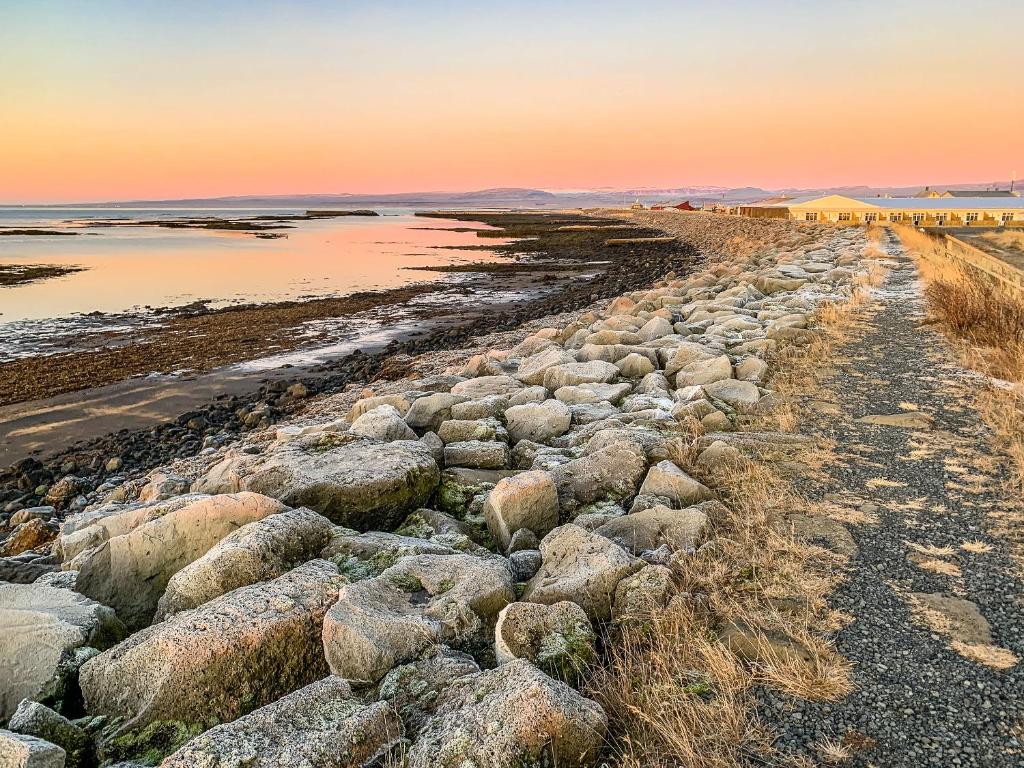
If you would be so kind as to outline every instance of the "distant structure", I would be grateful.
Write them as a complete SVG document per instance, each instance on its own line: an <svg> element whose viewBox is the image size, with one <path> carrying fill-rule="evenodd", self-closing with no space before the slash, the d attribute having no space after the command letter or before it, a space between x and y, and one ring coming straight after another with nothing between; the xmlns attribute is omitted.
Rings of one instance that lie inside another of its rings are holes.
<svg viewBox="0 0 1024 768"><path fill-rule="evenodd" d="M948 190L940 196L946 198L952 197L955 198L969 198L974 197L999 198L1020 197L1020 193L1010 190Z"/></svg>
<svg viewBox="0 0 1024 768"><path fill-rule="evenodd" d="M757 218L788 218L789 214L786 204L794 198L783 196L768 198L754 203L738 206L737 214Z"/></svg>
<svg viewBox="0 0 1024 768"><path fill-rule="evenodd" d="M772 205L740 206L740 214L746 209L756 209L749 215L788 218L803 221L815 221L845 223L904 222L920 226L944 227L981 226L985 227L1012 226L1024 227L1024 199L1014 194L988 195L973 194L967 197L953 195L929 197L856 197L833 195L802 197ZM763 209L772 209L772 214Z"/></svg>
<svg viewBox="0 0 1024 768"><path fill-rule="evenodd" d="M696 207L692 206L690 202L687 200L672 207L678 210L685 211L694 211L698 210Z"/></svg>

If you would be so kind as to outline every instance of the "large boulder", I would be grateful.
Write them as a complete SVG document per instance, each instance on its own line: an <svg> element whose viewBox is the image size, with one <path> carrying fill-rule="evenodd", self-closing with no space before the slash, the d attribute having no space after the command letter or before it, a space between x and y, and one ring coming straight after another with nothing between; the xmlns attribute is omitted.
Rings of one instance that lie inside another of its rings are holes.
<svg viewBox="0 0 1024 768"><path fill-rule="evenodd" d="M115 609L120 619L131 629L143 627L152 620L159 600L172 576L182 568L200 557L227 535L248 523L278 512L285 508L280 502L259 494L247 492L195 498L188 504L142 524L81 553L63 567L68 570L77 570L76 589L83 594Z"/></svg>
<svg viewBox="0 0 1024 768"><path fill-rule="evenodd" d="M535 664L551 676L572 683L577 682L597 659L595 633L586 612L576 603L565 601L549 605L526 602L512 603L502 610L495 626L495 653L498 664L508 663L518 658L524 658Z"/></svg>
<svg viewBox="0 0 1024 768"><path fill-rule="evenodd" d="M643 567L644 563L610 540L573 524L567 524L553 530L543 539L540 546L543 558L541 570L527 584L523 597L525 601L550 604L566 600L579 604L591 619L602 621L610 618L612 601L618 582Z"/></svg>
<svg viewBox="0 0 1024 768"><path fill-rule="evenodd" d="M521 360L516 374L518 379L529 385L540 385L544 383L546 372L556 366L574 363L575 359L572 355L557 347L551 347Z"/></svg>
<svg viewBox="0 0 1024 768"><path fill-rule="evenodd" d="M460 647L480 647L487 644L496 614L514 598L508 565L500 558L487 559L461 555L423 555L406 557L377 577L346 585L341 589L337 604L329 611L323 624L323 644L332 673L353 681L375 682L396 665L415 659L422 651L437 643Z"/></svg>
<svg viewBox="0 0 1024 768"><path fill-rule="evenodd" d="M487 496L483 511L487 525L492 537L502 549L507 549L513 535L521 529L528 529L541 538L558 524L559 508L556 486L550 473L542 470L524 472L500 480Z"/></svg>
<svg viewBox="0 0 1024 768"><path fill-rule="evenodd" d="M429 447L418 441L398 441L382 443L328 436L324 438L294 440L265 455L230 454L193 485L193 489L208 492L254 491L280 500L292 507L305 506L324 515L336 523L360 530L392 528L409 512L425 503L439 481L439 470Z"/></svg>
<svg viewBox="0 0 1024 768"><path fill-rule="evenodd" d="M357 436L384 441L405 440L416 440L416 434L408 425L399 410L390 404L383 404L365 412L353 421L350 432Z"/></svg>
<svg viewBox="0 0 1024 768"><path fill-rule="evenodd" d="M408 768L463 768L470 766L493 768L518 768L525 765L550 765L562 768L578 768L594 765L607 729L607 719L600 705L583 697L567 685L551 678L525 660L516 660L497 668L457 679L442 693L436 716L431 719L409 752Z"/></svg>
<svg viewBox="0 0 1024 768"><path fill-rule="evenodd" d="M664 545L673 551L693 551L704 536L708 522L708 516L701 510L693 507L681 510L667 508L664 504L615 518L598 527L594 532L608 538L637 556L645 551L654 550Z"/></svg>
<svg viewBox="0 0 1024 768"><path fill-rule="evenodd" d="M450 389L452 394L470 397L474 399L497 395L512 395L523 388L523 384L515 378L505 375L488 375L472 378L458 383Z"/></svg>
<svg viewBox="0 0 1024 768"><path fill-rule="evenodd" d="M586 504L606 499L617 500L628 498L634 494L647 465L646 457L642 446L630 441L618 441L601 449L553 468L552 473L558 492L560 503L566 507L571 507L573 503Z"/></svg>
<svg viewBox="0 0 1024 768"><path fill-rule="evenodd" d="M120 731L136 730L158 721L207 726L215 722L228 722L328 674L321 638L323 619L344 580L333 565L324 560L313 560L271 581L239 588L197 608L173 616L138 633L87 662L80 671L80 684L88 711L126 719Z"/></svg>
<svg viewBox="0 0 1024 768"><path fill-rule="evenodd" d="M688 506L713 498L713 494L710 489L691 477L672 462L662 461L650 468L640 490L640 494L667 498L681 506Z"/></svg>
<svg viewBox="0 0 1024 768"><path fill-rule="evenodd" d="M742 381L734 379L723 379L704 385L704 390L709 396L725 403L740 413L748 413L754 410L762 396L757 385L750 381Z"/></svg>
<svg viewBox="0 0 1024 768"><path fill-rule="evenodd" d="M330 540L334 526L324 517L308 509L302 508L281 512L245 525L228 535L202 556L173 575L159 601L155 619L160 620L171 614L196 607L239 587L276 578L296 566L317 557Z"/></svg>
<svg viewBox="0 0 1024 768"><path fill-rule="evenodd" d="M555 437L559 437L569 430L571 422L571 412L565 404L557 400L545 400L544 402L519 405L508 408L505 413L507 427L510 439L514 443L524 439L544 444Z"/></svg>
<svg viewBox="0 0 1024 768"><path fill-rule="evenodd" d="M104 649L116 643L124 636L125 628L111 609L70 590L41 584L20 584L0 583L0 722L4 722L14 713L21 699L43 700L47 701L60 699L66 687L68 675L74 672L76 651L84 647Z"/></svg>
<svg viewBox="0 0 1024 768"><path fill-rule="evenodd" d="M341 678L330 676L309 685L230 723L217 726L190 741L163 762L161 768L309 768L364 768L382 759L401 741L402 725L395 711L385 702L363 703L353 695L350 685Z"/></svg>

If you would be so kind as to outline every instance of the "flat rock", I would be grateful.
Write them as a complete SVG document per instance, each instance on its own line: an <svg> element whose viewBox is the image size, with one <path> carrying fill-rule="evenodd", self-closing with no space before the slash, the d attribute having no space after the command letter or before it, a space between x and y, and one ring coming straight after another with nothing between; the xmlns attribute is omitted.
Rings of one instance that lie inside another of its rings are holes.
<svg viewBox="0 0 1024 768"><path fill-rule="evenodd" d="M230 454L193 485L193 490L209 492L253 491L278 499L292 507L307 507L342 525L360 530L391 529L409 512L425 503L438 483L439 470L429 447L418 441L396 441L388 443L346 439L342 436L296 440L264 455Z"/></svg>
<svg viewBox="0 0 1024 768"><path fill-rule="evenodd" d="M227 535L243 525L286 509L279 501L256 493L245 492L195 498L189 503L82 552L64 565L65 569L78 571L76 591L115 609L119 618L132 630L145 626L153 619L158 602L170 579L176 572L200 557Z"/></svg>
<svg viewBox="0 0 1024 768"><path fill-rule="evenodd" d="M587 362L576 362L559 365L550 368L545 371L543 384L546 389L554 391L563 386L574 386L589 383L609 383L615 380L619 374L619 369L611 362L595 360Z"/></svg>
<svg viewBox="0 0 1024 768"><path fill-rule="evenodd" d="M671 551L693 551L703 538L708 524L708 516L698 508L672 509L660 504L652 508L618 517L598 527L594 532L615 542L634 555L638 555L646 550L654 550L665 544Z"/></svg>
<svg viewBox="0 0 1024 768"><path fill-rule="evenodd" d="M713 498L713 493L705 486L691 477L673 463L666 460L651 467L640 489L640 493L652 496L664 497L681 506L687 506Z"/></svg>
<svg viewBox="0 0 1024 768"><path fill-rule="evenodd" d="M193 739L161 763L161 768L309 768L362 768L384 758L398 743L402 734L402 725L395 711L385 702L363 703L353 695L350 685L341 678L331 676L311 684L230 723L219 725Z"/></svg>
<svg viewBox="0 0 1024 768"><path fill-rule="evenodd" d="M15 733L4 729L0 729L0 768L65 768L66 755L64 750L53 744L37 737Z"/></svg>
<svg viewBox="0 0 1024 768"><path fill-rule="evenodd" d="M540 443L546 443L555 437L559 437L569 430L571 422L571 413L566 405L558 400L547 400L541 403L524 404L510 407L506 410L505 415L509 436L513 443L524 439Z"/></svg>

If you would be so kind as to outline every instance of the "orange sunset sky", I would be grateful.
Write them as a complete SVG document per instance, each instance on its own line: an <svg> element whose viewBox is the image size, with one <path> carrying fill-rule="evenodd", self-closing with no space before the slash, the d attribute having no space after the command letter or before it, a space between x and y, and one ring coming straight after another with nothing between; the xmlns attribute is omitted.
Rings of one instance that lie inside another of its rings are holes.
<svg viewBox="0 0 1024 768"><path fill-rule="evenodd" d="M701 184L804 187L846 184L898 185L1007 179L1015 168L1024 172L1024 2L856 2L658 2L372 2L89 2L21 0L0 4L0 202L61 202L264 194L404 191L519 186L553 189Z"/></svg>

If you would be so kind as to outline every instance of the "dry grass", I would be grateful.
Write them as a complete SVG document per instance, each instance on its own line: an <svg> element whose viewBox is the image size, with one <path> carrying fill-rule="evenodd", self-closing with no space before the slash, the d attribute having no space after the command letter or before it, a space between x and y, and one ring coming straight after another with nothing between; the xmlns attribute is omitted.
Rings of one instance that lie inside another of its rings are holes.
<svg viewBox="0 0 1024 768"><path fill-rule="evenodd" d="M963 542L960 546L963 550L973 554L986 554L992 552L994 548L991 544L978 540L973 540L971 541Z"/></svg>
<svg viewBox="0 0 1024 768"><path fill-rule="evenodd" d="M817 745L817 750L824 762L830 765L839 765L852 759L853 753L849 746L840 741L827 738L820 741Z"/></svg>
<svg viewBox="0 0 1024 768"><path fill-rule="evenodd" d="M663 611L654 613L647 622L622 626L609 646L609 663L590 681L589 692L605 706L617 735L611 746L620 766L705 766L733 768L770 752L770 736L754 715L753 685L761 684L802 699L839 699L851 691L850 666L821 634L823 629L834 629L848 621L829 610L825 599L838 580L842 559L829 551L797 540L778 523L786 513L804 506L791 487L766 464L744 460L716 470L714 478L725 505L713 518L714 545L673 563L673 571L681 594ZM678 447L673 457L692 472L693 451ZM735 628L742 628L742 647L721 639Z"/></svg>
<svg viewBox="0 0 1024 768"><path fill-rule="evenodd" d="M998 246L1004 248L1014 248L1024 251L1024 231L1005 230L993 231L983 233L981 237L992 242Z"/></svg>

